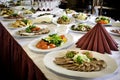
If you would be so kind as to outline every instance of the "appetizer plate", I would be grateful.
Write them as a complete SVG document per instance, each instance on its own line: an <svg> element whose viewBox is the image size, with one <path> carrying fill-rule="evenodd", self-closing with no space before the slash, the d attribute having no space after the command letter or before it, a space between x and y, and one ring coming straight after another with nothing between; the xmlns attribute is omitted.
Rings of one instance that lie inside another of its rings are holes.
<svg viewBox="0 0 120 80"><path fill-rule="evenodd" d="M28 26L33 24L33 20L29 19L25 19L30 21L27 21L27 26L26 25L25 23L20 20L21 21L17 20L10 22L7 23L7 27L10 29L17 29L21 28L26 27ZM24 20L23 18L22 20ZM13 24L13 25L12 26L12 24Z"/></svg>
<svg viewBox="0 0 120 80"><path fill-rule="evenodd" d="M57 21L59 17L57 17L53 18L52 22L57 25L69 25L74 23L75 21L75 19L68 16L70 19L70 23L66 24L61 24L57 23Z"/></svg>
<svg viewBox="0 0 120 80"><path fill-rule="evenodd" d="M18 37L24 38L33 37L40 37L41 36L50 34L55 33L55 29L54 28L50 28L45 25L40 25L41 30L42 29L45 28L49 28L47 29L51 31L50 32L45 34L35 35L33 34L35 33L26 33L28 32L24 33L28 36L22 36L24 35L21 36L18 32L22 30L25 30L26 28L27 27L20 28L14 31L13 32L13 36ZM38 27L39 27L39 26L38 25Z"/></svg>
<svg viewBox="0 0 120 80"><path fill-rule="evenodd" d="M120 33L116 33L111 31L112 30L120 30L120 27L106 27L106 30L111 34L116 36L120 36Z"/></svg>
<svg viewBox="0 0 120 80"><path fill-rule="evenodd" d="M73 24L69 25L68 30L71 32L77 33L81 33L84 34L88 32L89 31L82 31L72 30L71 27L73 25L77 26L79 24L77 23L78 24ZM95 26L92 24L86 23L82 23L84 26L84 24L90 26L92 30L92 26L93 27Z"/></svg>
<svg viewBox="0 0 120 80"><path fill-rule="evenodd" d="M73 37L69 34L64 34L67 39L67 42L58 47L49 49L40 49L36 47L36 45L42 38L46 38L48 35L38 38L34 40L29 43L28 48L33 51L38 53L43 52L47 53L45 52L47 52L59 50L64 48L68 47L73 44Z"/></svg>
<svg viewBox="0 0 120 80"><path fill-rule="evenodd" d="M67 50L63 50L51 52L45 55L44 60L44 65L51 70L60 74L66 75L72 77L77 77L92 78L96 78L101 77L114 73L118 67L114 59L113 59L107 54L102 54L97 52L91 51L89 52L92 52L93 56L98 59L104 60L107 64L107 67L104 69L100 71L90 72L83 72L77 71L67 70L67 69L55 64L53 61L55 60L55 57L61 57L65 55L65 54L68 50L72 50L73 49L69 49ZM78 49L74 49L74 51L84 51L79 49Z"/></svg>
<svg viewBox="0 0 120 80"><path fill-rule="evenodd" d="M100 17L98 16L91 16L89 21L90 21L95 24L97 24L95 21L97 17ZM111 26L114 21L115 23L115 20L111 18L109 18L110 20L111 21L107 24L101 24L104 26Z"/></svg>
<svg viewBox="0 0 120 80"><path fill-rule="evenodd" d="M85 13L80 13L82 12L74 14L73 13L72 17L75 18L76 21L82 23L86 22L90 19L89 16L91 16Z"/></svg>
<svg viewBox="0 0 120 80"><path fill-rule="evenodd" d="M17 27L13 27L12 24L13 22L14 24L14 21L9 23L8 22L7 27L10 29L18 29L26 27L26 26Z"/></svg>

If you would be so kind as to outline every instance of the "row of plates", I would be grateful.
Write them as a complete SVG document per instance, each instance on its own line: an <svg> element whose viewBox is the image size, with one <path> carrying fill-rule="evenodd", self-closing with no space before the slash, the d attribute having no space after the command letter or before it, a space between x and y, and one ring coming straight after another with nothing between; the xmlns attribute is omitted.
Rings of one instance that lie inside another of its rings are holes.
<svg viewBox="0 0 120 80"><path fill-rule="evenodd" d="M42 50L44 49L39 49L35 46L38 42L39 41L43 38L47 37L49 35L47 34L48 35L40 35L40 37L35 39L28 44L28 48L33 51L39 53L47 53L44 58L43 61L44 61L44 65L48 68L58 73L69 76L76 77L94 78L96 78L100 77L105 76L112 73L116 71L118 67L115 60L111 58L108 54L101 54L97 52L91 51L96 58L104 60L107 64L107 68L105 68L105 69L101 71L91 72L81 72L68 70L55 64L53 61L54 61L55 57L58 57L64 54L64 52L69 51L67 50L71 50L72 49L61 50L64 49L72 45L73 43L74 45L74 40L72 35L68 34L63 34L66 36L67 40L67 42L59 47L57 47L52 49ZM110 33L114 35L119 35L110 31L114 29L119 29L119 27L106 27L106 30ZM16 32L18 32L18 31L26 28L22 28L18 29L14 31L13 30L13 35L17 37L22 37L24 36L17 35ZM69 28L67 29L70 30L71 32L80 33L84 33L80 31L75 31L70 29L70 26L65 26ZM56 31L54 30L56 29L52 29L48 28L50 29L50 33L48 34L53 34L51 33ZM80 51L80 49L73 49L76 51ZM28 36L31 37L39 37L37 36ZM94 24L94 21L92 18L93 22ZM4 17L3 20L5 20ZM7 19L10 20L12 19ZM109 25L111 25L110 23ZM9 25L8 27L10 27Z"/></svg>
<svg viewBox="0 0 120 80"><path fill-rule="evenodd" d="M44 64L45 66L53 71L58 73L61 74L68 76L77 77L92 78L96 78L105 76L113 73L117 70L118 66L117 67L116 61L107 54L102 54L97 52L91 51L89 52L92 52L93 56L98 59L104 60L107 64L107 67L104 69L100 71L92 72L84 72L76 71L68 70L64 68L59 66L60 65L57 65L54 63L55 57L60 57L65 54L65 52L72 50L77 51L83 51L77 48L73 49L64 49L66 48L73 44L74 42L72 41L74 41L73 37L69 34L63 34L66 36L67 40L67 42L61 46L56 48L50 49L45 50L36 48L36 46L35 46L38 42L39 41L43 38L47 37L48 36L44 36L36 39L32 41L28 44L28 48L34 52L41 53L47 53L44 57L43 62L44 60Z"/></svg>
<svg viewBox="0 0 120 80"><path fill-rule="evenodd" d="M72 25L69 25L69 26L59 26L59 30L61 28L62 29L62 27L65 33L67 33L69 30L70 32L74 32L74 33L82 33L82 34L88 33L86 31L76 31L71 29L71 27ZM21 36L21 35L17 34L18 31L20 31L20 30L25 30L26 29L26 27L20 28L13 31L13 34L15 37L38 37L43 35L31 35L31 36ZM120 27L105 27L105 29L108 31L108 33L112 34L112 35L115 35L115 36L120 36L120 34L119 33L115 33L110 30L120 30ZM45 27L48 28L50 31L49 34L52 34L53 33L56 32L56 29L55 28L52 28L45 25L40 25L41 27ZM12 28L8 25L8 28ZM55 25L57 29L58 27L57 25ZM92 25L94 27L94 25ZM74 25L74 24L73 24Z"/></svg>
<svg viewBox="0 0 120 80"><path fill-rule="evenodd" d="M95 19L97 17L93 16L91 17L87 20L86 21L82 20L83 21L79 20L79 22L77 19L77 22L74 18L70 18L71 20L70 24L75 23L73 22L83 23L88 22L88 21L94 24L96 24ZM1 20L8 21L14 21L18 19L10 19L2 17L1 16ZM113 24L112 23L115 21L111 19L110 23L106 24L102 24L105 26L109 26ZM52 22L56 24L58 24L57 21L58 17L54 17L56 18L53 18ZM59 24L62 25L70 25L68 24ZM32 17L32 16L31 14L31 18L34 18L36 17ZM37 17L36 18L37 20Z"/></svg>

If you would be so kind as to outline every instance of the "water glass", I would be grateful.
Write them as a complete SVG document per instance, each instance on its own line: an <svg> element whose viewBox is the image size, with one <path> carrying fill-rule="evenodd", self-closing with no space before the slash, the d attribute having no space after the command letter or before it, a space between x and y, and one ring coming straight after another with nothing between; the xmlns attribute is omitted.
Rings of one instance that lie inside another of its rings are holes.
<svg viewBox="0 0 120 80"><path fill-rule="evenodd" d="M60 0L38 0L39 4L39 9L42 11L50 11L59 6L60 2Z"/></svg>
<svg viewBox="0 0 120 80"><path fill-rule="evenodd" d="M35 0L31 0L32 7L35 11L39 8L39 4L38 1Z"/></svg>

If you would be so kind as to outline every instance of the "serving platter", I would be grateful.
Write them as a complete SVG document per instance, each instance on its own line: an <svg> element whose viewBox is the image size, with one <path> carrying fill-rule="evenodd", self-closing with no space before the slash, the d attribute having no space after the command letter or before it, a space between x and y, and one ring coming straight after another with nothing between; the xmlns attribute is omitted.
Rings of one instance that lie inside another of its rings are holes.
<svg viewBox="0 0 120 80"><path fill-rule="evenodd" d="M69 70L58 65L57 65L54 63L55 57L60 57L64 56L66 52L70 50L82 52L80 51L85 51L87 50L73 49L68 49L66 50L62 50L51 52L45 55L44 60L43 58L44 64L45 66L51 70L60 74L61 74L72 77L78 77L91 78L95 78L102 77L108 75L109 75L115 72L118 67L115 60L112 58L107 54L102 54L97 52L91 51L89 52L92 52L93 56L96 58L103 60L107 63L107 67L104 69L100 71L90 72L85 72L75 71Z"/></svg>

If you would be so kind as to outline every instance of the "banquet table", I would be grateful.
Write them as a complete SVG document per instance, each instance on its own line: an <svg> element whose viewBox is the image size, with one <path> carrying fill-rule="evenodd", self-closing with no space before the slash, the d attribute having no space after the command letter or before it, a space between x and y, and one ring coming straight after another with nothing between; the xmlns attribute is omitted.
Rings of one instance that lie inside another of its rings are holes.
<svg viewBox="0 0 120 80"><path fill-rule="evenodd" d="M77 77L69 76L61 74L60 74L49 69L44 65L43 60L44 56L48 53L37 53L32 51L28 48L28 44L33 40L36 38L17 38L13 36L13 32L14 30L9 29L8 26L8 22L12 22L11 21L7 21L1 20L0 29L0 58L4 64L8 72L11 73L11 76L14 76L15 80L120 80L120 51L112 51L112 55L108 55L111 57L116 61L118 66L117 70L109 75L101 77L95 78L91 78ZM75 43L78 39L84 35L85 34L82 34L69 32L67 33L72 35L74 40L72 45L63 49L74 49L75 47ZM115 40L118 44L118 47L120 44L120 37L118 36L111 35ZM45 24L45 25L54 27L56 25L52 24ZM62 27L60 31L59 29L58 32L62 32ZM64 32L62 33L66 33L68 32Z"/></svg>

